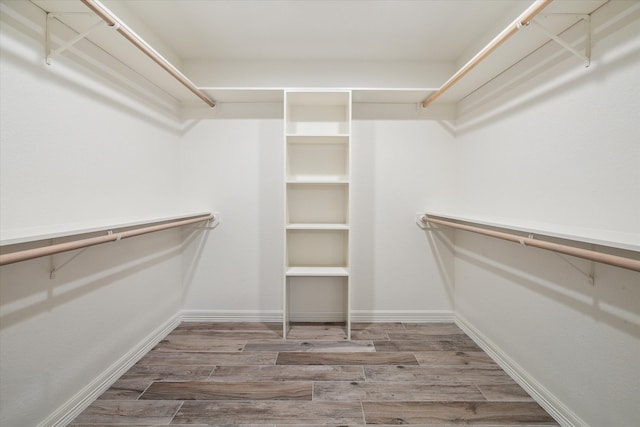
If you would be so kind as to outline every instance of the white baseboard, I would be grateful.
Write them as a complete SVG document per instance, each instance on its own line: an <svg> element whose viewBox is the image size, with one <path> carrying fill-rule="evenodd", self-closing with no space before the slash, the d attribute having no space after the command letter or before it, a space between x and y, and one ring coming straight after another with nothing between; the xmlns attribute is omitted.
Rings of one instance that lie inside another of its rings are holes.
<svg viewBox="0 0 640 427"><path fill-rule="evenodd" d="M510 376L552 416L562 427L588 427L588 424L567 407L548 390L543 386L487 337L469 323L468 321L458 314L455 314L455 323L479 346Z"/></svg>
<svg viewBox="0 0 640 427"><path fill-rule="evenodd" d="M283 314L281 310L183 310L181 314L183 322L282 322L283 318Z"/></svg>
<svg viewBox="0 0 640 427"><path fill-rule="evenodd" d="M454 322L455 317L452 311L440 310L351 310L351 322L358 322L374 323L387 322L422 323L431 322ZM283 322L283 312L278 310L182 310L182 320L186 322ZM302 313L290 313L290 320L300 322L336 322L345 321L343 312L324 312Z"/></svg>
<svg viewBox="0 0 640 427"><path fill-rule="evenodd" d="M455 318L453 311L441 310L351 310L351 321L365 323L397 322L406 323L435 323L454 322Z"/></svg>
<svg viewBox="0 0 640 427"><path fill-rule="evenodd" d="M141 341L137 346L127 353L114 363L93 381L82 389L73 397L55 411L38 425L38 427L60 426L61 427L69 423L83 411L118 379L159 342L163 339L176 327L181 323L181 315L178 313L163 325L154 331Z"/></svg>

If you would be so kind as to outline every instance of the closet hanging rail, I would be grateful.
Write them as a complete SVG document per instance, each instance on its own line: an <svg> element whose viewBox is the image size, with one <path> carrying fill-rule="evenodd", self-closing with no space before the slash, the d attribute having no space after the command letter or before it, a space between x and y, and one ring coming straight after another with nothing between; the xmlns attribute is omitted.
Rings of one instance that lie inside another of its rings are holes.
<svg viewBox="0 0 640 427"><path fill-rule="evenodd" d="M83 248L109 242L118 241L127 238L164 230L211 220L215 218L213 214L208 214L181 220L177 220L161 224L115 233L110 232L107 235L83 239L42 247L9 253L0 255L0 265L4 265L69 251Z"/></svg>
<svg viewBox="0 0 640 427"><path fill-rule="evenodd" d="M80 0L85 5L99 17L106 22L109 26L113 27L123 36L152 60L182 84L189 90L212 108L216 107L216 102L214 101L203 92L180 71L162 56L128 27L108 9L97 0Z"/></svg>
<svg viewBox="0 0 640 427"><path fill-rule="evenodd" d="M500 232L440 219L434 218L428 215L424 215L419 219L424 223L432 223L496 238L522 244L522 245L534 247L581 258L622 268L640 272L640 260L633 259L575 247L545 241L537 240L531 237L525 237L503 232Z"/></svg>
<svg viewBox="0 0 640 427"><path fill-rule="evenodd" d="M537 0L535 2L488 44L481 50L441 86L438 90L433 93L422 102L422 109L428 106L455 84L470 71L503 43L520 29L525 26L529 25L532 19L554 0Z"/></svg>

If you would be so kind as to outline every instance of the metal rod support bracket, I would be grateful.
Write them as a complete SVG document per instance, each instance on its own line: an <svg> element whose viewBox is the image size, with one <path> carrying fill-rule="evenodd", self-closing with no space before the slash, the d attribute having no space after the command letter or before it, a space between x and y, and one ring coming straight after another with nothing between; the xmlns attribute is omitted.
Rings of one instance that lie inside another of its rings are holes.
<svg viewBox="0 0 640 427"><path fill-rule="evenodd" d="M584 61L585 68L590 66L591 48L591 16L582 14L573 14L585 23L585 50L584 54L580 52L564 40L541 24L534 19L530 21L530 27L535 28L547 36L571 53Z"/></svg>
<svg viewBox="0 0 640 427"><path fill-rule="evenodd" d="M52 280L56 278L56 275L58 271L59 271L68 264L81 254L89 248L87 248L86 247L81 249L75 254L66 261L61 264L58 266L56 266L56 256L55 254L51 255L51 264L50 279Z"/></svg>
<svg viewBox="0 0 640 427"><path fill-rule="evenodd" d="M590 260L590 270L588 273L584 271L564 256L556 252L552 252L557 256L564 261L573 268L587 278L589 282L592 286L595 285L595 262Z"/></svg>
<svg viewBox="0 0 640 427"><path fill-rule="evenodd" d="M80 15L93 16L89 13L84 13L47 13L46 26L46 58L45 58L47 65L51 65L51 60L55 57L74 46L77 43L88 36L92 32L106 24L106 21L100 20L92 25L84 31L79 33L73 38L54 49L52 46L51 23L53 19L58 19L58 17L68 15ZM115 30L119 27L118 23L108 27Z"/></svg>

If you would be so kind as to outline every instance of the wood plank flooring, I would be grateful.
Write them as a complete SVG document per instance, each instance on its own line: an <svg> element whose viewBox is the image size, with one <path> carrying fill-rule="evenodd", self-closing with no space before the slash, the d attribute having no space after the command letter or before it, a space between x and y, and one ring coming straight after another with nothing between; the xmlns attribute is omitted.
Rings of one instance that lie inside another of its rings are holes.
<svg viewBox="0 0 640 427"><path fill-rule="evenodd" d="M454 324L421 324L381 323L352 325L352 341L347 341L341 325L309 324L295 325L286 341L282 339L280 323L183 323L138 362L69 425L76 426L143 426L178 425L187 426L288 427L389 426L393 425L434 426L543 426L558 425L538 404Z"/></svg>

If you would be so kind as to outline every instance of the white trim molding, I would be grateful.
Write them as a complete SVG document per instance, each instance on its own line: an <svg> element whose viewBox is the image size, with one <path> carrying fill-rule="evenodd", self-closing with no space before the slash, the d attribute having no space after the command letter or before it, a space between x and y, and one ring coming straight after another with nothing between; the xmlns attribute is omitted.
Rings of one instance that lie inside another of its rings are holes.
<svg viewBox="0 0 640 427"><path fill-rule="evenodd" d="M282 310L182 310L182 321L187 322L283 322L283 314Z"/></svg>
<svg viewBox="0 0 640 427"><path fill-rule="evenodd" d="M456 313L455 318L455 323L479 346L515 381L563 427L588 427L588 424L566 406L523 368L512 359L499 347L477 329L470 324L465 318Z"/></svg>
<svg viewBox="0 0 640 427"><path fill-rule="evenodd" d="M456 321L453 311L443 310L351 310L351 322L374 323L380 323L385 322L392 323L396 322L405 323L447 323Z"/></svg>
<svg viewBox="0 0 640 427"><path fill-rule="evenodd" d="M182 319L180 313L178 313L146 337L136 346L115 362L94 380L83 388L75 395L40 423L37 427L59 427L65 426L73 420L113 384L118 379L173 330L179 325Z"/></svg>
<svg viewBox="0 0 640 427"><path fill-rule="evenodd" d="M455 316L452 311L444 310L351 310L351 321L367 323L398 322L405 323L446 323L455 321ZM282 322L283 310L182 310L182 318L183 322ZM315 312L311 313L295 312L290 314L293 321L304 322L339 322L345 320L345 314L341 312Z"/></svg>

